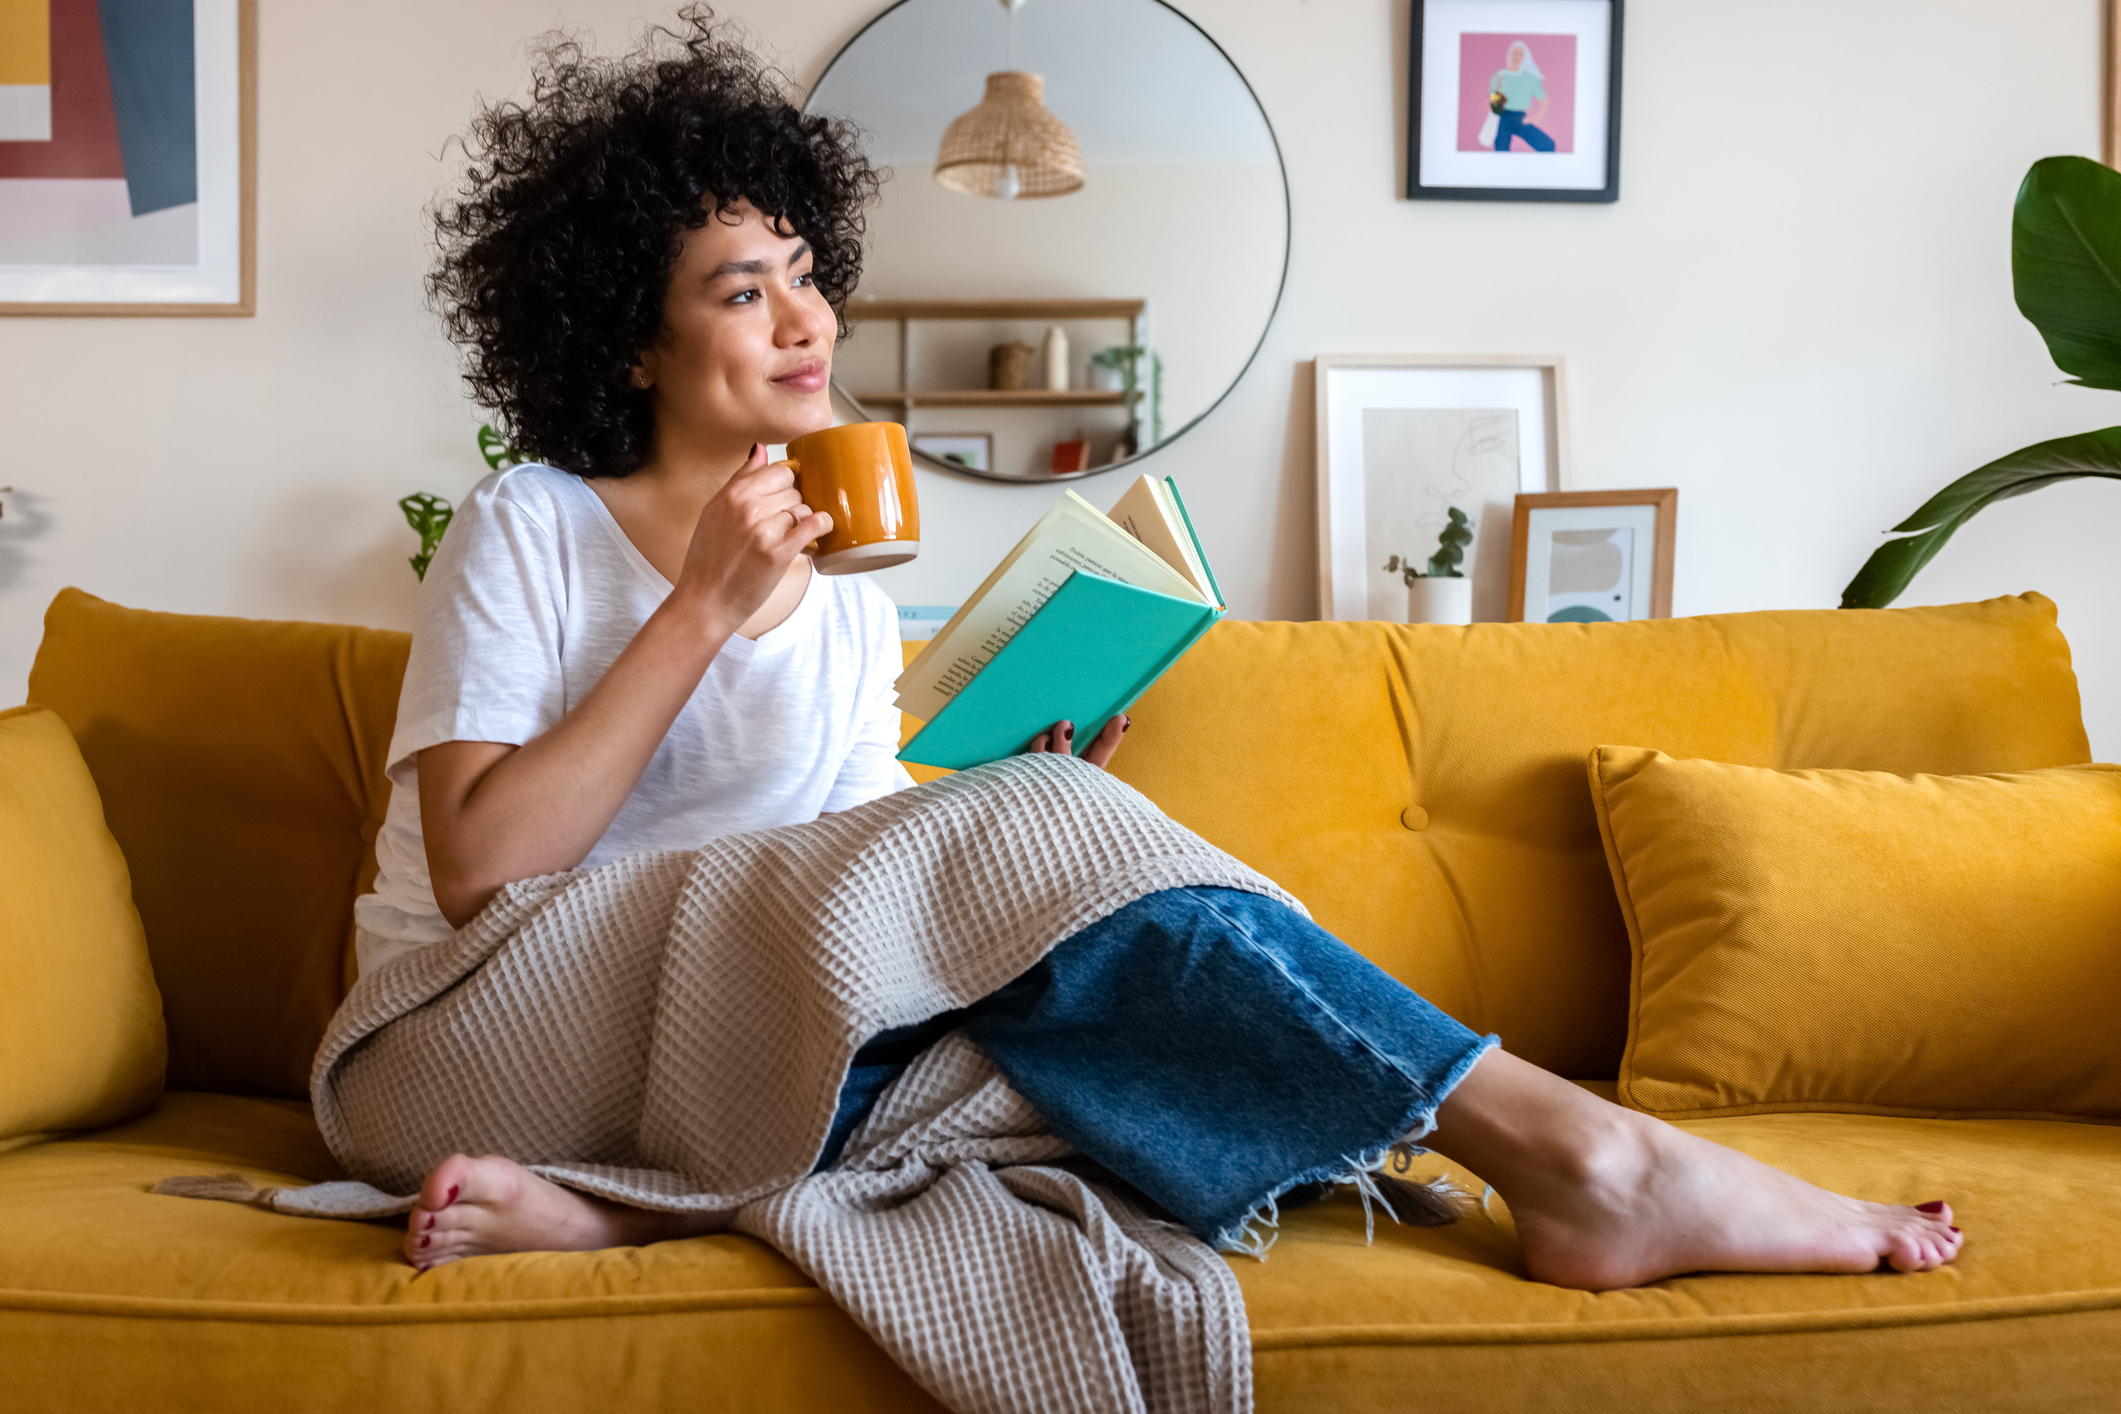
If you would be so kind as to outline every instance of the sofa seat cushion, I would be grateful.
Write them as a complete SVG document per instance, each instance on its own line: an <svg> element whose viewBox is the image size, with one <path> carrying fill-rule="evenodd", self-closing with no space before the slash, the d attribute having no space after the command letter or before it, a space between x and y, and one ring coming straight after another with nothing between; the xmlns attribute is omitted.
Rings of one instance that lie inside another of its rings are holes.
<svg viewBox="0 0 2121 1414"><path fill-rule="evenodd" d="M365 1411L401 1407L932 1410L937 1408L792 1266L752 1239L728 1236L593 1254L534 1254L454 1264L419 1278L398 1261L394 1226L310 1221L224 1204L152 1196L146 1188L168 1174L236 1169L258 1182L306 1182L337 1175L300 1104L173 1092L148 1116L116 1129L0 1155L0 1349L41 1352L10 1373L12 1409L168 1407L179 1390L196 1407ZM1344 1197L1288 1213L1268 1261L1234 1260L1253 1323L1260 1410L1539 1409L1565 1388L1571 1410L2106 1408L2112 1344L2121 1340L2121 1215L2108 1200L2121 1152L2121 1128L2040 1121L1950 1121L1784 1114L1692 1122L1688 1128L1862 1197L1906 1201L1949 1196L1971 1240L1955 1266L1918 1276L1690 1276L1630 1292L1587 1294L1524 1281L1504 1206L1436 1231L1380 1226L1375 1247L1364 1248L1361 1207Z"/></svg>

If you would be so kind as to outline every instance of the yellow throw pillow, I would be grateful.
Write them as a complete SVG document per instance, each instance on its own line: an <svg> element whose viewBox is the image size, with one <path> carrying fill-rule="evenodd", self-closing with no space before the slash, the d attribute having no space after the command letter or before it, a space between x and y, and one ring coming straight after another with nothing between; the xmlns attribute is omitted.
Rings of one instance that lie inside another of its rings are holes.
<svg viewBox="0 0 2121 1414"><path fill-rule="evenodd" d="M1601 746L1589 756L1591 791L1633 949L1629 1033L1618 1084L1623 1102L1661 1117L1688 1118L1786 1111L1833 1111L1888 1115L2121 1120L2121 766L2090 765L1977 776L1902 776L1854 770L1775 770L1671 758L1655 750Z"/></svg>
<svg viewBox="0 0 2121 1414"><path fill-rule="evenodd" d="M162 1091L165 1062L165 1022L124 860L105 823L98 792L71 734L56 713L26 706L0 713L0 1151L47 1133L112 1124L150 1106Z"/></svg>

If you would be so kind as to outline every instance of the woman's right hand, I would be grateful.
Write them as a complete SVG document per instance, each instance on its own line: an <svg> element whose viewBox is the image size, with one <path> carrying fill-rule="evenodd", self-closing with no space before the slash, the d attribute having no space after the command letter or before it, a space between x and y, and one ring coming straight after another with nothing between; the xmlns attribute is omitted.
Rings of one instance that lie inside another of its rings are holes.
<svg viewBox="0 0 2121 1414"><path fill-rule="evenodd" d="M677 591L708 607L732 634L765 604L802 548L832 530L831 515L804 506L788 462L767 463L765 446L756 444L750 459L706 504L695 527L678 580Z"/></svg>

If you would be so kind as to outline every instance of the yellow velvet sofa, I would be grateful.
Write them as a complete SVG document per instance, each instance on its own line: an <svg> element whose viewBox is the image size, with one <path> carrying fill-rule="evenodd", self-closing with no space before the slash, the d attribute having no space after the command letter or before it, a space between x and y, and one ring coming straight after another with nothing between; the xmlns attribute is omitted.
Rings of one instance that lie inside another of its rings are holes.
<svg viewBox="0 0 2121 1414"><path fill-rule="evenodd" d="M0 1152L0 1407L10 1411L928 1410L937 1407L797 1270L754 1239L729 1235L628 1250L478 1259L415 1277L390 1226L297 1220L242 1206L151 1196L161 1177L233 1169L266 1186L335 1176L304 1101L310 1054L349 977L351 900L368 885L387 788L381 773L408 641L394 632L135 612L68 590L51 606L29 693L72 728L128 867L168 1025L167 1093L137 1118ZM1115 769L1187 825L1285 884L1326 926L1445 1008L1532 1060L1610 1092L1628 1029L1629 944L1585 780L1586 753L1611 744L1747 765L1976 774L2087 761L2076 683L2051 603L2031 595L1943 609L1751 614L1617 625L1406 628L1376 624L1223 623L1143 700ZM1590 1295L1527 1281L1504 1207L1434 1231L1382 1227L1366 1247L1360 1206L1338 1198L1289 1213L1267 1262L1233 1259L1249 1308L1262 1411L2115 1410L2121 1388L2121 1128L2094 1123L1790 1113L1700 1120L1689 1127L1831 1187L1881 1201L1950 1198L1971 1241L1956 1265L1916 1276L1684 1276L1635 1290Z"/></svg>

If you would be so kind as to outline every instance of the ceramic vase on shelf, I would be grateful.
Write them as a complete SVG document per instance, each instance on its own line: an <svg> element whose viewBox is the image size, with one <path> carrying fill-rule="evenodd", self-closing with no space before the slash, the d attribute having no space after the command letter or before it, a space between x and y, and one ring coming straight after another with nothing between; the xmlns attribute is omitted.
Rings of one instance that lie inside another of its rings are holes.
<svg viewBox="0 0 2121 1414"><path fill-rule="evenodd" d="M1069 384L1069 342L1065 332L1058 324L1048 328L1044 335L1043 358L1046 389L1050 391L1067 391Z"/></svg>
<svg viewBox="0 0 2121 1414"><path fill-rule="evenodd" d="M1424 576L1409 582L1407 622L1412 624L1469 625L1472 621L1472 581L1464 576Z"/></svg>

